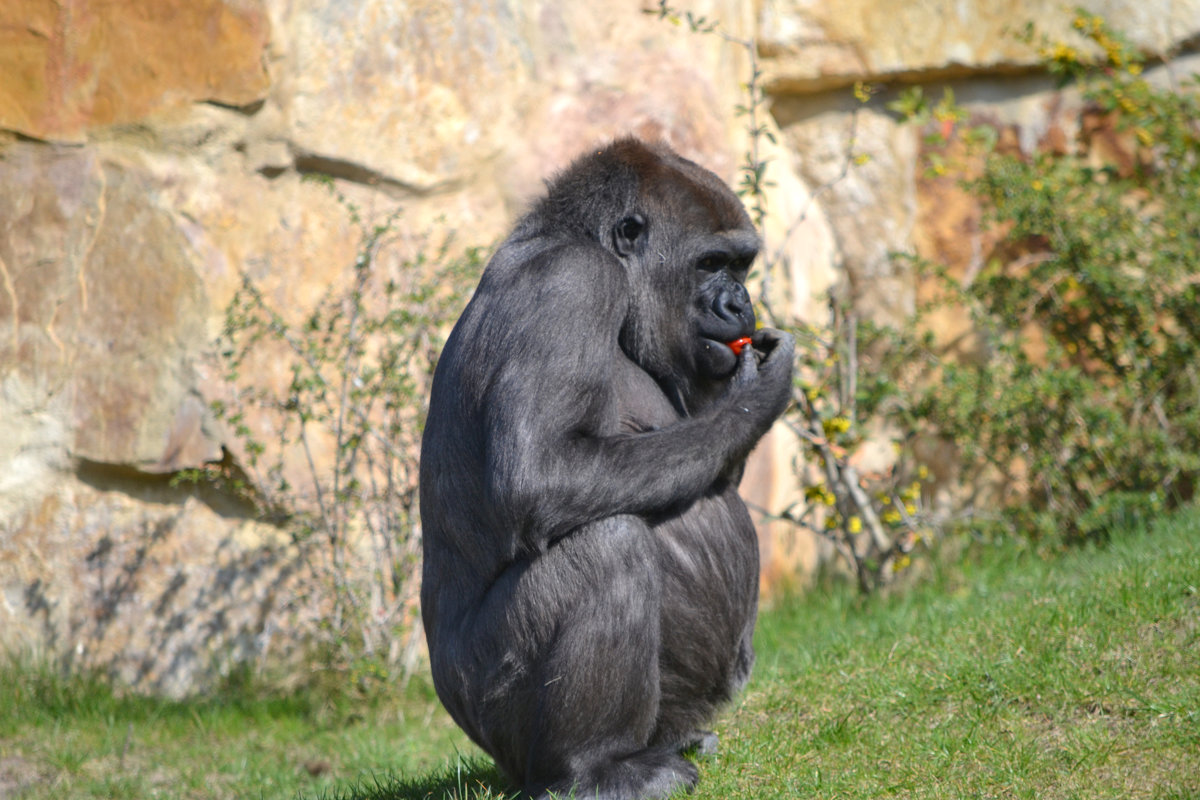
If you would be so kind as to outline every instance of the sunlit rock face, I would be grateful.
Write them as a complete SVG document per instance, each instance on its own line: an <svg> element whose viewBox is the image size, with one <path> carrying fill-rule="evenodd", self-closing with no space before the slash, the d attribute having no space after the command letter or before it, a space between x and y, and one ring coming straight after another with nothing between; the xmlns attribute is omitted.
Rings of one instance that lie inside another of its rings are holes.
<svg viewBox="0 0 1200 800"><path fill-rule="evenodd" d="M744 105L751 50L658 18L658 3L555 1L164 0L156 3L12 0L0 6L0 646L75 667L96 667L140 689L177 696L204 689L238 663L288 663L307 643L329 608L302 587L310 576L287 531L258 521L245 495L179 482L182 471L208 464L246 467L238 441L208 407L230 389L213 348L229 301L247 275L274 306L299 318L352 267L363 236L346 211L350 202L370 221L401 209L395 232L376 255L381 269L404 270L431 237L453 231L457 248L495 242L554 172L595 143L627 133L662 139L737 185L749 146ZM1032 19L1051 36L1067 35L1071 19L1047 2L846 3L829 0L711 0L687 5L735 39L758 39L757 60L768 96L757 120L775 141L760 138L758 156L769 164L764 240L773 262L766 295L775 314L821 324L831 286L846 288L862 313L891 319L910 308L919 289L888 253L914 248L964 269L988 246L976 210L956 186L921 174L921 132L902 126L884 105L901 84L950 85L971 113L1003 124L1013 146L1031 150L1074 135L1080 105L1037 71L1037 52L1010 34ZM1166 54L1200 34L1200 0L1087 3L1150 53ZM797 500L794 436L776 430L755 453L741 488L753 506L776 511ZM802 575L823 557L818 541L779 522L760 526L767 590ZM288 379L284 363L264 355L242 379L276 387ZM881 94L862 107L849 89L859 79L881 84ZM331 178L337 196L308 176Z"/></svg>

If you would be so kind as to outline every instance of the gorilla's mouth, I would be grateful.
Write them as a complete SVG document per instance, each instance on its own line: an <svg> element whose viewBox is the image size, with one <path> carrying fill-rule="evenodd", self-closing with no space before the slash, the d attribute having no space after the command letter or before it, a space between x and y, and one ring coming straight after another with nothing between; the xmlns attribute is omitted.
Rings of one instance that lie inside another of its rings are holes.
<svg viewBox="0 0 1200 800"><path fill-rule="evenodd" d="M734 357L739 356L743 349L747 346L751 345L752 340L749 335L741 336L731 339L727 337L718 338L715 336L701 334L700 339L703 348L707 349L712 348L724 349L730 351Z"/></svg>
<svg viewBox="0 0 1200 800"><path fill-rule="evenodd" d="M756 321L748 293L743 285L723 272L712 280L700 306L696 329L698 335L696 359L700 376L713 380L722 380L731 376L736 369L740 353L749 342L755 331Z"/></svg>
<svg viewBox="0 0 1200 800"><path fill-rule="evenodd" d="M697 352L697 361L701 373L710 378L726 378L734 372L741 350L751 342L750 337L740 337L732 340L711 338L703 335L698 339Z"/></svg>

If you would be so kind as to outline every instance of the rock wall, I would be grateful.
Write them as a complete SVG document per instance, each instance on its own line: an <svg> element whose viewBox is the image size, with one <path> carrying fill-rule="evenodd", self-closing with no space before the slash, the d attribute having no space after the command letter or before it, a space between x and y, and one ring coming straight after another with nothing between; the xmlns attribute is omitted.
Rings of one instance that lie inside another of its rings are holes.
<svg viewBox="0 0 1200 800"><path fill-rule="evenodd" d="M660 138L734 182L746 144L745 121L736 114L751 65L743 47L658 19L655 3L536 0L363 0L163 0L149 5L127 0L10 0L0 10L0 647L109 671L122 681L175 696L202 688L234 663L287 656L321 611L295 595L296 559L283 532L257 521L238 496L176 483L178 470L222 460L234 442L206 405L224 387L209 357L227 305L246 272L280 308L306 308L353 260L359 236L343 205L305 175L325 175L368 216L402 209L400 238L380 257L401 265L429 230L454 229L463 245L494 242L552 172L593 143L625 133ZM1076 110L1037 69L1036 52L1008 34L1028 20L1068 36L1069 17L1050 0L877 3L870 0L706 0L680 6L716 21L734 38L756 38L779 145L773 149L767 244L784 255L774 290L783 308L804 319L817 319L829 286L847 284L863 309L887 316L913 301L913 277L897 273L888 251L916 247L962 260L979 257L979 223L950 187L921 179L916 166L920 135L885 110L886 93L903 84L951 82L972 113L1006 121L1023 147L1036 147L1055 127L1071 127ZM1200 0L1092 0L1086 3L1154 55L1186 55L1200 34ZM758 506L778 509L795 498L787 436L774 436L757 453L745 486ZM806 536L763 525L766 576L775 580L812 566L821 548ZM861 109L848 88L857 80L877 81L887 90ZM870 158L840 178L848 148Z"/></svg>

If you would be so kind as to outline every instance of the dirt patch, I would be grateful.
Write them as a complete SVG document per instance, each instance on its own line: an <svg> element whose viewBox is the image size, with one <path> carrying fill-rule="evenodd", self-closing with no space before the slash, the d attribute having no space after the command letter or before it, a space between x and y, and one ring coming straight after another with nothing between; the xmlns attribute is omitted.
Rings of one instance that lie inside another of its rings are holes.
<svg viewBox="0 0 1200 800"><path fill-rule="evenodd" d="M18 797L22 790L38 782L42 776L34 763L19 756L0 756L0 800L7 800Z"/></svg>

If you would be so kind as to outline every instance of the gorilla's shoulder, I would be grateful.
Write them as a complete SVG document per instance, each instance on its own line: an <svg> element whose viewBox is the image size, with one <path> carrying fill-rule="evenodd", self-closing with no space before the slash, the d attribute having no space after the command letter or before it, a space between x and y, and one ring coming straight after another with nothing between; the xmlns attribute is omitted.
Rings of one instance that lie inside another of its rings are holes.
<svg viewBox="0 0 1200 800"><path fill-rule="evenodd" d="M597 242L584 238L566 236L525 238L514 236L499 247L487 268L488 278L504 284L534 282L541 288L552 289L558 281L582 282L588 284L575 287L580 291L599 291L607 293L625 288L625 270L620 260ZM605 280L605 276L611 276L611 280Z"/></svg>

